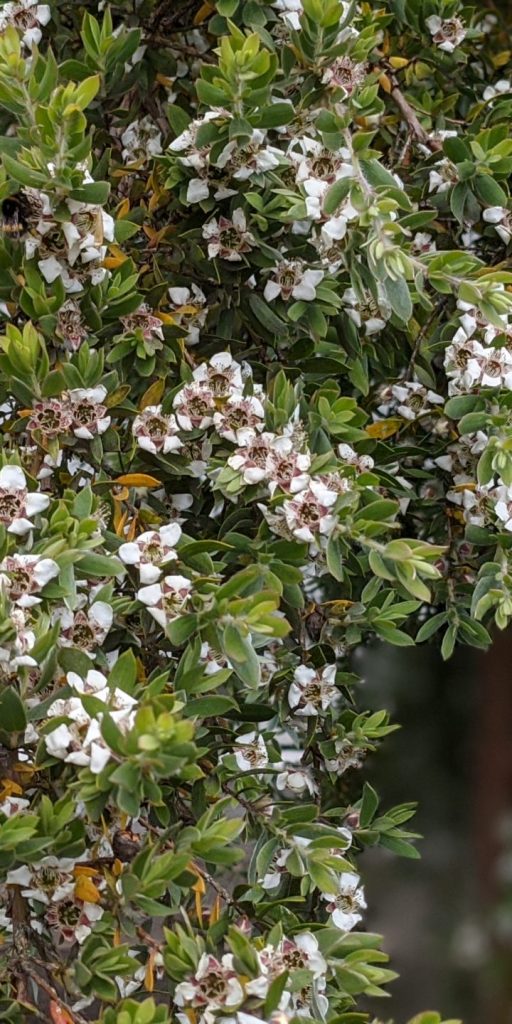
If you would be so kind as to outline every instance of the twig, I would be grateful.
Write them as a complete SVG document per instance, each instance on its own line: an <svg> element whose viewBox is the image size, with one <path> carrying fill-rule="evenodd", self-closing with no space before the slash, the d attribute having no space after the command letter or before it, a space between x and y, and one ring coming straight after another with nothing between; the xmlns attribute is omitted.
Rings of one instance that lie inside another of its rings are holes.
<svg viewBox="0 0 512 1024"><path fill-rule="evenodd" d="M57 992L53 986L49 983L40 975L34 971L33 967L20 962L18 965L18 972L22 973L32 981L40 988L67 1013L74 1024L86 1024L85 1019L68 1005Z"/></svg>
<svg viewBox="0 0 512 1024"><path fill-rule="evenodd" d="M431 137L422 126L414 110L402 92L397 83L393 81L393 86L390 95L398 107L412 134L417 140L434 151L440 151L442 148L442 143L438 140Z"/></svg>
<svg viewBox="0 0 512 1024"><path fill-rule="evenodd" d="M411 380L414 374L415 363L419 353L421 345L427 334L429 329L446 302L446 298L442 298L434 307L430 315L425 323L418 333L414 345L405 377L406 381Z"/></svg>

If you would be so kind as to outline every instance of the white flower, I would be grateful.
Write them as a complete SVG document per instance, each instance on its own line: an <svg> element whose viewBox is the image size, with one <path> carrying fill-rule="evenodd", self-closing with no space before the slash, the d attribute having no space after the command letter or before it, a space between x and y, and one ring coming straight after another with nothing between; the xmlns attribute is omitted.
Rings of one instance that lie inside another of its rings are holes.
<svg viewBox="0 0 512 1024"><path fill-rule="evenodd" d="M69 407L72 417L72 431L76 437L87 440L91 440L97 435L103 434L109 427L111 419L103 402L107 394L106 388L101 384L96 387L72 389L68 393Z"/></svg>
<svg viewBox="0 0 512 1024"><path fill-rule="evenodd" d="M363 888L359 886L360 878L357 874L350 872L343 872L340 877L337 893L322 893L322 898L328 901L327 910L332 914L332 921L335 926L346 932L352 930L362 919L361 910L366 908L366 902Z"/></svg>
<svg viewBox="0 0 512 1024"><path fill-rule="evenodd" d="M294 678L288 692L288 699L290 707L299 715L309 717L318 715L320 710L325 711L331 704L338 692L335 685L336 665L327 665L321 670L315 670L304 665L300 665L295 671Z"/></svg>
<svg viewBox="0 0 512 1024"><path fill-rule="evenodd" d="M161 133L157 124L152 121L150 117L146 115L142 119L131 122L122 133L121 140L123 146L122 157L124 161L129 162L139 159L146 161L149 157L157 156L162 152Z"/></svg>
<svg viewBox="0 0 512 1024"><path fill-rule="evenodd" d="M255 243L255 239L247 228L246 216L240 207L234 211L231 220L221 215L218 220L214 217L204 225L202 231L203 238L208 241L208 255L212 258L218 257L232 262L242 260L242 254L252 249Z"/></svg>
<svg viewBox="0 0 512 1024"><path fill-rule="evenodd" d="M227 465L236 472L240 473L244 482L249 485L255 485L269 478L272 469L268 464L268 459L271 448L271 444L276 435L266 432L258 434L253 430L242 431L242 436L238 447L233 455L228 458Z"/></svg>
<svg viewBox="0 0 512 1024"><path fill-rule="evenodd" d="M238 395L231 395L227 400L221 411L215 411L213 419L215 428L219 435L224 438L238 444L243 440L247 430L258 430L263 428L265 411L261 402L255 395L245 397Z"/></svg>
<svg viewBox="0 0 512 1024"><path fill-rule="evenodd" d="M410 420L415 420L421 415L429 411L429 407L432 405L444 404L444 398L431 390L426 388L418 382L411 381L401 384L393 385L391 390L393 398L396 400L396 411L404 418Z"/></svg>
<svg viewBox="0 0 512 1024"><path fill-rule="evenodd" d="M324 275L324 270L315 270L307 268L301 260L282 260L274 269L273 276L267 280L264 291L264 297L269 303L279 296L286 302L291 298L296 300L313 301L316 296L316 289L323 279Z"/></svg>
<svg viewBox="0 0 512 1024"><path fill-rule="evenodd" d="M492 498L497 499L494 509L495 513L507 532L512 532L512 487L501 484L493 490L490 495Z"/></svg>
<svg viewBox="0 0 512 1024"><path fill-rule="evenodd" d="M167 454L180 449L183 443L177 435L178 431L178 426L175 416L171 414L163 414L161 405L155 406L147 406L135 417L132 427L132 431L139 447L153 454Z"/></svg>
<svg viewBox="0 0 512 1024"><path fill-rule="evenodd" d="M287 525L297 539L313 543L317 534L328 535L333 531L337 519L331 510L337 499L336 491L329 490L323 483L312 478L309 483L308 487L301 491L291 499L285 501L282 505Z"/></svg>
<svg viewBox="0 0 512 1024"><path fill-rule="evenodd" d="M124 732L132 729L134 718L135 698L119 688L110 689L106 677L98 671L90 670L84 680L75 672L67 673L67 682L76 696L65 699L57 698L48 709L48 718L65 716L70 719L69 724L62 723L43 737L49 755L80 767L88 767L94 775L100 773L111 758L111 752L104 740L101 731L102 713L91 719L82 704L81 695L90 694L104 703L117 726Z"/></svg>
<svg viewBox="0 0 512 1024"><path fill-rule="evenodd" d="M37 492L31 492L27 490L25 474L20 467L13 465L6 465L0 471L0 522L6 527L7 532L22 536L33 528L32 517L40 513L48 507L50 500L48 496Z"/></svg>
<svg viewBox="0 0 512 1024"><path fill-rule="evenodd" d="M201 957L195 974L187 981L180 982L176 987L174 995L175 1003L179 1006L191 1005L204 1008L210 1013L223 1007L234 1007L243 1002L244 992L233 966L233 956L229 954L223 955L221 962L211 955L203 953Z"/></svg>
<svg viewBox="0 0 512 1024"><path fill-rule="evenodd" d="M316 791L316 787L309 771L305 768L297 768L291 769L287 769L277 775L276 784L278 790L289 790L294 796L301 796L307 793L313 795Z"/></svg>
<svg viewBox="0 0 512 1024"><path fill-rule="evenodd" d="M440 50L450 53L466 38L467 31L463 23L458 17L454 17L444 20L438 15L433 15L426 19L426 24L433 38L433 42L437 45Z"/></svg>
<svg viewBox="0 0 512 1024"><path fill-rule="evenodd" d="M199 381L195 381L186 385L174 396L173 405L176 412L176 419L180 428L185 431L191 431L197 429L203 430L212 425L216 408L215 395L211 389Z"/></svg>
<svg viewBox="0 0 512 1024"><path fill-rule="evenodd" d="M238 737L236 742L241 748L235 751L235 756L238 767L243 771L253 771L257 769L266 767L268 763L268 755L265 743L262 736L253 731Z"/></svg>
<svg viewBox="0 0 512 1024"><path fill-rule="evenodd" d="M483 92L483 99L487 101L505 93L512 91L512 84L509 80L501 79L493 85L488 85Z"/></svg>
<svg viewBox="0 0 512 1024"><path fill-rule="evenodd" d="M20 606L26 608L38 604L42 600L35 595L53 578L59 574L59 567L54 560L35 555L27 555L15 553L6 557L0 565L0 584L8 591L10 599Z"/></svg>
<svg viewBox="0 0 512 1024"><path fill-rule="evenodd" d="M278 12L287 27L294 31L300 31L300 18L303 12L302 0L275 0L273 6Z"/></svg>
<svg viewBox="0 0 512 1024"><path fill-rule="evenodd" d="M133 565L138 568L141 582L147 584L155 583L161 575L161 565L178 557L174 547L181 537L181 528L178 523L174 522L161 527L158 531L147 531L141 534L133 541L121 545L117 552L119 558L127 565Z"/></svg>
<svg viewBox="0 0 512 1024"><path fill-rule="evenodd" d="M192 588L192 584L190 580L180 575L173 575L164 577L163 581L140 588L136 595L138 600L147 607L149 612L162 628L185 612L188 604Z"/></svg>
<svg viewBox="0 0 512 1024"><path fill-rule="evenodd" d="M505 207L496 206L487 208L483 212L483 220L487 223L494 225L497 233L501 238L505 244L509 243L512 237L512 217L510 211Z"/></svg>
<svg viewBox="0 0 512 1024"><path fill-rule="evenodd" d="M41 26L45 26L51 18L51 12L49 4L40 4L35 0L17 0L17 2L7 2L0 10L0 32L4 31L10 24L22 31L22 42L28 48L39 44L42 37Z"/></svg>

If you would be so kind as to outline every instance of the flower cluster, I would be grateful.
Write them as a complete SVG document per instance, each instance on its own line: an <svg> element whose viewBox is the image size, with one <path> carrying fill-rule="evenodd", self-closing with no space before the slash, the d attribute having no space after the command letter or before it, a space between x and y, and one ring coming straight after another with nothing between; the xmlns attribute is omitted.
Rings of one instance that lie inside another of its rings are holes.
<svg viewBox="0 0 512 1024"><path fill-rule="evenodd" d="M475 18L460 2L371 6L336 0L214 0L206 4L19 2L0 8L0 115L5 140L0 157L0 429L0 1005L7 1021L50 1015L55 1024L246 1024L367 1019L358 1002L384 993L391 978L366 899L359 854L369 845L414 857L413 804L385 807L365 777L365 765L394 726L385 710L366 709L354 651L376 639L403 647L439 634L445 658L459 641L484 648L493 618L501 629L512 618L512 474L510 400L512 385L511 206L510 69L494 20Z"/></svg>

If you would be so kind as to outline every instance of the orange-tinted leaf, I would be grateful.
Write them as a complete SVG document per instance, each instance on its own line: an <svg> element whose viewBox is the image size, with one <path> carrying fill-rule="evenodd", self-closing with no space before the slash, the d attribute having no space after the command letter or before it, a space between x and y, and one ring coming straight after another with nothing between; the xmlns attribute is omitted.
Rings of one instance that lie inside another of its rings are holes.
<svg viewBox="0 0 512 1024"><path fill-rule="evenodd" d="M92 880L85 875L81 875L76 879L75 890L75 895L77 899L94 904L100 902L100 894L96 886Z"/></svg>
<svg viewBox="0 0 512 1024"><path fill-rule="evenodd" d="M214 6L206 0L202 5L195 15L193 21L194 25L198 25L205 21L215 10Z"/></svg>
<svg viewBox="0 0 512 1024"><path fill-rule="evenodd" d="M72 1016L58 1003L54 999L50 1003L50 1016L53 1024L74 1024Z"/></svg>
<svg viewBox="0 0 512 1024"><path fill-rule="evenodd" d="M154 477L143 473L131 473L129 474L124 474L116 478L113 483L123 484L129 487L150 487L161 486L161 481Z"/></svg>

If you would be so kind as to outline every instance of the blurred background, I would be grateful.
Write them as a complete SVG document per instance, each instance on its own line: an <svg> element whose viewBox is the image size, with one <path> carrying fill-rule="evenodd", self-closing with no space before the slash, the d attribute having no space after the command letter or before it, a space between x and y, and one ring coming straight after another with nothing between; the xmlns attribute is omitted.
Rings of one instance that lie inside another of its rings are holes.
<svg viewBox="0 0 512 1024"><path fill-rule="evenodd" d="M362 651L355 669L364 677L365 707L387 708L403 728L388 738L369 766L385 805L412 800L419 801L418 815L411 824L425 836L419 847L423 859L416 861L398 859L381 850L367 852L362 861L368 902L367 928L385 935L385 947L401 977L391 987L391 999L374 1001L370 1009L383 1020L391 1018L402 1024L421 1010L436 1009L446 1018L462 1018L465 1024L512 1024L512 631L497 637L492 651L485 655L466 649L445 665L436 650L375 647Z"/></svg>

